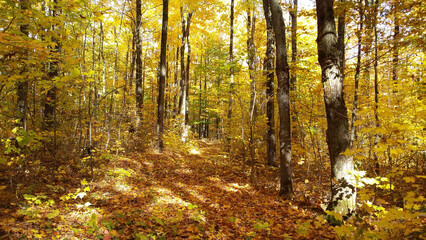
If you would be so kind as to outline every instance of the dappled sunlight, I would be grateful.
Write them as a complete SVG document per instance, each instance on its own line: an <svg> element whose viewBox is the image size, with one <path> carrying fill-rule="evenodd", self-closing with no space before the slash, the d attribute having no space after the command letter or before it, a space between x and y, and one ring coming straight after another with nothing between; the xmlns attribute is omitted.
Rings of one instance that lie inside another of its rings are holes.
<svg viewBox="0 0 426 240"><path fill-rule="evenodd" d="M197 148L193 146L193 148L192 146L189 152L190 154L195 155L199 155L200 154L200 150Z"/></svg>
<svg viewBox="0 0 426 240"><path fill-rule="evenodd" d="M174 172L178 174L184 174L188 175L193 174L193 170L189 168L178 168L180 169L175 169Z"/></svg>
<svg viewBox="0 0 426 240"><path fill-rule="evenodd" d="M158 194L158 196L155 202L152 202L152 205L161 205L168 204L177 205L181 207L185 207L189 205L190 204L179 197L176 196L173 192L168 189L160 187L156 187L152 189Z"/></svg>
<svg viewBox="0 0 426 240"><path fill-rule="evenodd" d="M206 202L207 200L207 198L198 191L202 191L206 188L204 186L194 185L193 186L185 184L181 182L177 182L179 183L173 183L175 187L183 189L185 191L191 196L202 202Z"/></svg>
<svg viewBox="0 0 426 240"><path fill-rule="evenodd" d="M117 192L121 192L123 193L128 192L133 188L126 183L127 182L121 181L115 181L114 185L113 186L114 190L116 190Z"/></svg>

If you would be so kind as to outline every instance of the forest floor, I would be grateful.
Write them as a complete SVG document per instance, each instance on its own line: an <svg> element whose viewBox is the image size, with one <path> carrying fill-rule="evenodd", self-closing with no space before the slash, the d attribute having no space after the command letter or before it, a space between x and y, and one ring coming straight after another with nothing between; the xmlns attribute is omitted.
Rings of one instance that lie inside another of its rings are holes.
<svg viewBox="0 0 426 240"><path fill-rule="evenodd" d="M308 181L295 186L298 193L293 201L285 200L278 196L278 169L273 167L257 167L256 184L249 184L249 167L236 160L232 160L222 153L218 143L206 141L196 141L197 147L185 153L178 151L168 150L160 154L153 151L110 158L106 163L95 170L94 180L77 179L65 169L60 173L64 178L57 178L56 183L40 183L20 200L7 207L0 208L0 239L334 239L335 235L332 227L325 221L320 212L319 201L309 196ZM295 178L305 179L296 173Z"/></svg>

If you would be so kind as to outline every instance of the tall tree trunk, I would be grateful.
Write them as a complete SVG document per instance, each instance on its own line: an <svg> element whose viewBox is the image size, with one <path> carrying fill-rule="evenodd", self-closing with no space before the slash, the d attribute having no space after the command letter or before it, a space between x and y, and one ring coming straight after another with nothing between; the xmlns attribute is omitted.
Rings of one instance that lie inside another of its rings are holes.
<svg viewBox="0 0 426 240"><path fill-rule="evenodd" d="M136 96L136 107L138 115L138 125L142 125L143 111L143 105L144 99L142 87L142 41L141 36L142 38L141 30L142 26L141 25L141 0L136 0L136 24L135 29L136 27L135 33L136 55L136 82L135 86L136 86L135 92Z"/></svg>
<svg viewBox="0 0 426 240"><path fill-rule="evenodd" d="M185 67L185 57L184 59L185 51L186 30L186 20L185 22L183 7L180 8L181 14L182 36L181 40L180 53L180 73L181 71L179 83L180 87L179 102L179 114L180 114L184 115L183 110L186 107L182 106L185 104L184 101L185 97L186 99L185 93L186 95L185 86L185 72L186 74Z"/></svg>
<svg viewBox="0 0 426 240"><path fill-rule="evenodd" d="M374 69L374 100L375 104L374 108L375 124L376 128L380 128L380 123L378 113L379 102L378 99L379 92L378 85L378 39L377 26L378 10L379 0L375 0L374 15L374 47L375 45L374 54L374 65L373 63ZM380 166L376 152L375 151L373 155L374 159L374 171L376 175L379 175L380 171ZM374 144L375 148L377 146L379 139L379 135L377 132L375 135Z"/></svg>
<svg viewBox="0 0 426 240"><path fill-rule="evenodd" d="M28 86L29 84L27 79L25 77L25 79L18 81L16 85L17 89L17 118L19 121L17 125L26 131L27 127L27 111L26 111L28 103L27 104L28 90ZM24 0L20 0L20 8L22 13L22 17L26 15L25 11L28 9L28 1ZM28 37L29 33L28 28L29 28L28 24L21 24L20 26L20 30L22 34L26 37ZM25 64L21 72L21 76L26 74L28 70L26 65Z"/></svg>
<svg viewBox="0 0 426 240"><path fill-rule="evenodd" d="M263 6L266 23L267 31L267 44L266 48L264 69L266 73L267 82L266 83L267 107L266 113L267 117L267 164L271 166L278 166L277 161L276 147L275 126L275 119L274 112L275 114L274 103L274 40L274 34L272 24L272 14L270 8L269 0L263 0Z"/></svg>
<svg viewBox="0 0 426 240"><path fill-rule="evenodd" d="M400 27L399 22L398 11L397 6L398 2L395 2L393 6L394 22L393 43L393 51L392 66L392 70L393 90L394 93L397 92L396 90L398 83L398 74L399 54L399 43Z"/></svg>
<svg viewBox="0 0 426 240"><path fill-rule="evenodd" d="M255 50L254 36L255 30L255 23L256 19L253 10L253 15L251 15L251 8L247 12L247 26L248 38L247 43L248 61L249 75L251 80L250 87L250 120L249 118L250 124L250 147L251 169L250 182L255 185L255 168L254 170L255 164L255 148L254 129L256 118L256 86L255 65L254 67L255 59L255 55L256 51Z"/></svg>
<svg viewBox="0 0 426 240"><path fill-rule="evenodd" d="M359 79L361 68L361 59L362 41L364 14L363 0L359 0L358 4L359 4L358 9L360 17L359 27L357 36L358 38L357 58L357 62L355 71L354 82L355 86L354 87L354 100L353 105L351 122L350 143L350 148L353 148L353 142L355 141L356 137L356 129L355 124L357 116L358 98Z"/></svg>
<svg viewBox="0 0 426 240"><path fill-rule="evenodd" d="M189 35L190 32L189 32L192 15L194 13L190 12L187 16L187 23L186 30L185 35L186 33L186 39L188 51L187 56L186 70L185 77L185 92L186 90L185 99L185 117L184 121L187 128L188 127L189 117L188 110L189 112L189 73L190 69L191 53L191 49ZM189 129L185 130L188 131L188 130Z"/></svg>
<svg viewBox="0 0 426 240"><path fill-rule="evenodd" d="M158 99L157 104L158 102L157 127L158 142L157 146L160 152L162 152L164 146L163 141L164 119L164 92L166 73L166 62L167 40L168 16L168 8L169 0L163 0L162 32L161 37L161 41L160 64L160 68L158 80L159 80L158 85Z"/></svg>
<svg viewBox="0 0 426 240"><path fill-rule="evenodd" d="M233 63L234 59L233 52L234 30L234 0L231 0L230 13L230 43L229 52L230 74L230 94L229 98L228 115L227 113L228 121L228 128L227 130L229 131L226 137L226 147L228 152L230 151L230 147L231 135L230 131L231 129L232 107L233 103L234 85L234 70Z"/></svg>
<svg viewBox="0 0 426 240"><path fill-rule="evenodd" d="M285 24L281 7L279 0L269 0L272 16L272 20L276 43L276 73L278 82L277 93L277 98L279 110L280 132L279 131L280 143L280 175L281 179L280 184L280 195L283 195L290 199L293 194L292 179L291 156L291 146L290 113L289 90L290 86L289 75L289 68L287 60Z"/></svg>
<svg viewBox="0 0 426 240"><path fill-rule="evenodd" d="M344 101L343 92L343 79L341 69L342 58L341 51L343 50L339 44L336 34L333 4L333 0L317 0L316 2L318 33L317 43L318 51L318 58L322 71L322 79L328 127L326 134L331 164L331 187L332 195L327 209L341 214L346 217L350 216L354 212L356 205L356 196L355 179L349 172L354 170L353 158L342 154L349 146L349 131L347 113L347 109Z"/></svg>
<svg viewBox="0 0 426 240"><path fill-rule="evenodd" d="M57 36L52 36L52 42L56 43L55 45L51 50L51 56L52 60L51 60L48 73L48 77L52 82L52 86L48 89L45 102L44 109L44 121L46 130L52 130L55 125L55 119L56 101L57 89L55 85L55 78L59 76L59 62L60 48L60 44L59 40ZM54 5L52 11L52 17L56 18L59 14L58 4L58 0L54 0ZM52 32L57 32L58 29L53 24L51 27ZM56 142L56 136L54 140Z"/></svg>

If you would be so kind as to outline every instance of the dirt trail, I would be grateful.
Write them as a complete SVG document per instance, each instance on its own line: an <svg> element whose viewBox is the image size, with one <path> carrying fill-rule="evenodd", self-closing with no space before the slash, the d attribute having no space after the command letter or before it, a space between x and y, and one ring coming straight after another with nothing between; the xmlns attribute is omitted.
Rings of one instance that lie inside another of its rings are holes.
<svg viewBox="0 0 426 240"><path fill-rule="evenodd" d="M132 190L125 193L144 198L127 207L143 210L148 228L141 227L140 232L159 236L165 233L166 239L198 238L203 239L322 239L333 238L333 234L321 218L317 218L314 212L304 210L292 202L284 201L278 197L275 183L262 182L257 190L250 185L248 174L242 171L242 164L228 159L225 154L221 154L219 145L211 142L200 141L197 148L189 150L190 154L185 154L168 151L162 154L148 153L133 156L118 163L117 168L132 169L138 174L128 177ZM271 172L258 173L258 181L273 181L275 173Z"/></svg>

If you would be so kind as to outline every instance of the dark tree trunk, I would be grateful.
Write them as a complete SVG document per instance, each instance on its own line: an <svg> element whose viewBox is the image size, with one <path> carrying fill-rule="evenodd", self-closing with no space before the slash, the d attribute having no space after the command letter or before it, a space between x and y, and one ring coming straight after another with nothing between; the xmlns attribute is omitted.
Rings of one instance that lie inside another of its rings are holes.
<svg viewBox="0 0 426 240"><path fill-rule="evenodd" d="M230 94L228 112L228 117L229 121L232 116L232 110L234 86L234 70L233 63L234 59L233 55L233 51L234 31L234 0L231 0L230 13L230 38L229 57L229 61L231 65L230 70Z"/></svg>
<svg viewBox="0 0 426 240"><path fill-rule="evenodd" d="M142 52L141 29L141 0L136 0L136 18L135 35L136 55L135 59L136 63L136 86L135 90L136 98L136 107L138 115L139 120L139 124L143 123L142 122L143 112L143 104L144 100L142 82Z"/></svg>
<svg viewBox="0 0 426 240"><path fill-rule="evenodd" d="M191 53L191 49L189 36L189 32L192 15L194 13L190 12L192 13L188 13L187 18L187 23L185 35L186 35L187 46L188 50L187 57L186 69L185 78L185 92L186 90L185 99L185 117L184 121L186 126L188 126L189 118L189 113L188 115L189 107L189 73L190 69Z"/></svg>
<svg viewBox="0 0 426 240"><path fill-rule="evenodd" d="M160 67L158 81L159 79L158 86L158 107L157 124L158 144L157 146L160 152L162 152L164 146L163 142L164 116L164 93L166 73L166 62L167 40L168 16L168 4L169 4L168 0L163 0L163 14L162 27L161 42L160 63Z"/></svg>
<svg viewBox="0 0 426 240"><path fill-rule="evenodd" d="M248 38L247 43L248 61L249 73L251 81L250 84L250 120L249 118L250 124L250 141L249 143L250 149L251 169L250 182L255 185L255 146L254 141L255 143L254 131L256 120L256 86L255 65L254 67L255 61L255 46L254 39L255 27L255 23L256 19L253 10L253 15L251 15L250 8L247 12L247 26ZM244 134L242 134L243 143L244 141Z"/></svg>
<svg viewBox="0 0 426 240"><path fill-rule="evenodd" d="M54 82L54 78L59 76L59 67L58 65L59 61L60 47L60 43L57 37L53 36L51 40L57 44L51 49L52 59L50 63L48 74L48 78L52 81L52 87L47 91L46 98L44 108L44 121L46 130L52 130L55 125L55 117L56 101L57 89ZM57 17L59 13L58 4L58 0L54 0L54 5L52 11L52 17ZM52 25L52 32L56 32L58 30L55 25Z"/></svg>
<svg viewBox="0 0 426 240"><path fill-rule="evenodd" d="M264 69L266 73L267 82L266 83L267 107L266 113L267 117L267 164L271 166L278 166L277 162L276 145L275 129L274 104L274 44L274 36L272 24L272 17L270 7L269 0L263 0L263 6L267 29L267 44L264 65Z"/></svg>
<svg viewBox="0 0 426 240"><path fill-rule="evenodd" d="M398 46L400 34L400 29L397 6L398 2L395 2L393 6L394 22L394 26L393 45L393 49L392 70L392 77L394 88L393 93L394 91L395 94L398 83L398 74L399 54L399 46Z"/></svg>
<svg viewBox="0 0 426 240"><path fill-rule="evenodd" d="M27 120L27 110L26 112L27 106L28 86L29 84L27 79L23 79L18 82L17 83L17 118L19 121L16 125L20 127L25 130L26 130L27 126L26 122ZM20 0L20 6L23 16L25 16L25 12L28 8L28 1L24 0ZM28 24L24 24L20 25L20 30L22 34L26 37L30 36L29 35L28 26L29 28ZM26 65L25 64L21 72L21 76L26 74L28 70Z"/></svg>
<svg viewBox="0 0 426 240"><path fill-rule="evenodd" d="M278 82L277 93L277 100L279 108L279 112L280 130L279 134L280 138L280 175L281 179L280 190L280 194L285 196L291 198L293 194L292 179L291 156L291 143L290 120L290 113L289 90L290 86L289 77L289 68L287 60L285 24L281 7L279 0L269 0L272 16L272 20L276 43L276 73Z"/></svg>
<svg viewBox="0 0 426 240"><path fill-rule="evenodd" d="M328 209L339 213L346 217L351 215L354 211L356 206L356 197L355 178L347 171L354 171L353 158L342 154L349 146L349 131L347 114L347 110L343 96L343 78L341 70L342 57L341 52L343 49L339 47L338 40L336 34L333 4L333 0L317 0L316 3L318 31L317 45L318 51L318 58L322 71L322 80L323 86L328 128L326 132L332 171L331 174L331 186L332 194Z"/></svg>
<svg viewBox="0 0 426 240"><path fill-rule="evenodd" d="M374 65L373 63L374 71L374 95L375 105L374 109L375 123L376 128L380 128L380 123L378 113L378 109L379 105L378 98L379 93L378 84L378 39L377 26L378 10L379 0L375 0L374 15L374 27L373 25L374 31ZM374 152L374 171L376 175L379 175L380 171L380 166L376 152ZM377 132L375 135L374 146L377 146L379 139L379 135Z"/></svg>

